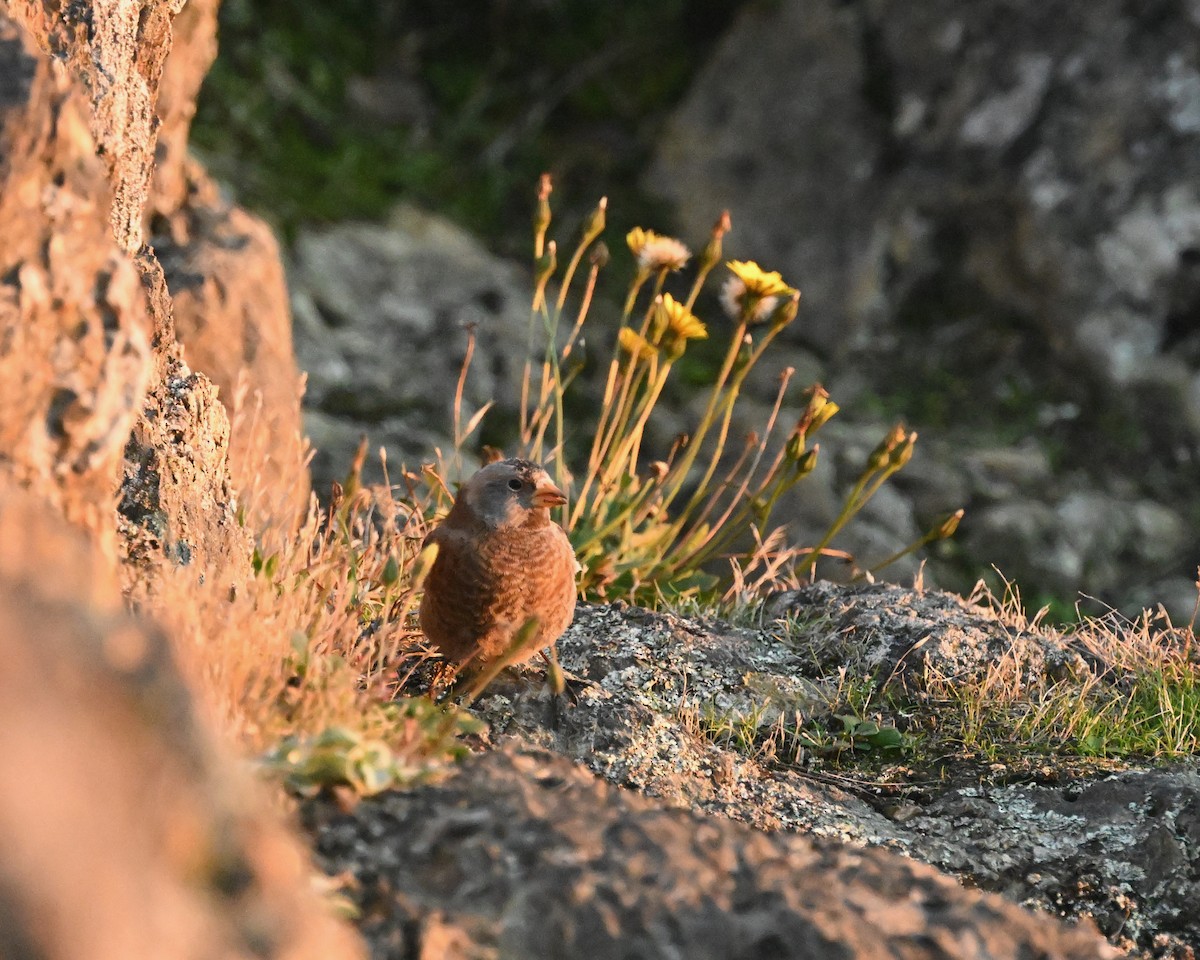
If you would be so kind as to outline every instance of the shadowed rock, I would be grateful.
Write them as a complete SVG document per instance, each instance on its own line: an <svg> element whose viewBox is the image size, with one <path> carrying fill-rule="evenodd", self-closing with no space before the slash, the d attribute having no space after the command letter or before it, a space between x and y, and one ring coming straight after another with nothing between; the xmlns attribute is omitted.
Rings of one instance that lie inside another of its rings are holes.
<svg viewBox="0 0 1200 960"><path fill-rule="evenodd" d="M1094 932L1063 927L889 852L757 832L735 822L660 807L605 783L557 756L511 744L465 763L463 771L445 783L363 801L350 815L320 803L307 808L326 870L351 872L353 896L364 912L363 930L377 956L429 956L434 942L445 957L610 958L798 958L987 958L1043 956L1084 960L1116 955Z"/></svg>

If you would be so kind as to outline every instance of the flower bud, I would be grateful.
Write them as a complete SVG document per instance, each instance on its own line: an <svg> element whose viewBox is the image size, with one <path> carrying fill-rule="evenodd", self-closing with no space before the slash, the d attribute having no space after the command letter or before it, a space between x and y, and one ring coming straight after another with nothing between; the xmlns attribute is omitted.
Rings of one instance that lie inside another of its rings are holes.
<svg viewBox="0 0 1200 960"><path fill-rule="evenodd" d="M551 222L551 213L549 199L552 189L552 181L549 173L543 173L539 181L537 197L538 201L533 220L535 235L535 257L540 258L543 253L543 246L545 234Z"/></svg>
<svg viewBox="0 0 1200 960"><path fill-rule="evenodd" d="M930 532L930 540L944 540L954 535L964 514L964 510L960 508L959 510L941 517Z"/></svg>
<svg viewBox="0 0 1200 960"><path fill-rule="evenodd" d="M910 461L914 452L917 433L914 431L904 437L889 451L888 458L889 465L894 469L900 469Z"/></svg>
<svg viewBox="0 0 1200 960"><path fill-rule="evenodd" d="M903 426L899 424L890 430L874 449L868 458L867 465L868 469L872 471L881 469L889 463L892 452L904 439L905 435Z"/></svg>
<svg viewBox="0 0 1200 960"><path fill-rule="evenodd" d="M610 259L610 250L602 240L594 246L589 255L589 263L599 269L603 269L608 263Z"/></svg>
<svg viewBox="0 0 1200 960"><path fill-rule="evenodd" d="M813 433L840 411L840 407L837 403L828 400L823 403L818 411L814 415L809 428Z"/></svg>
<svg viewBox="0 0 1200 960"><path fill-rule="evenodd" d="M815 444L813 448L805 453L797 459L795 466L797 478L803 478L812 472L817 463L820 448L820 444Z"/></svg>
<svg viewBox="0 0 1200 960"><path fill-rule="evenodd" d="M596 207L585 222L583 229L583 241L584 245L588 244L604 231L606 223L606 217L607 197L602 197Z"/></svg>
<svg viewBox="0 0 1200 960"><path fill-rule="evenodd" d="M722 237L731 230L730 214L726 209L717 220L712 229L710 238L700 256L699 267L702 272L710 270L720 262L723 255Z"/></svg>
<svg viewBox="0 0 1200 960"><path fill-rule="evenodd" d="M773 313L770 319L771 328L781 329L791 323L797 317L800 297L800 292L796 291L791 297L782 300Z"/></svg>
<svg viewBox="0 0 1200 960"><path fill-rule="evenodd" d="M785 446L785 455L788 460L795 462L799 461L806 451L806 436L804 430L799 427L793 431Z"/></svg>

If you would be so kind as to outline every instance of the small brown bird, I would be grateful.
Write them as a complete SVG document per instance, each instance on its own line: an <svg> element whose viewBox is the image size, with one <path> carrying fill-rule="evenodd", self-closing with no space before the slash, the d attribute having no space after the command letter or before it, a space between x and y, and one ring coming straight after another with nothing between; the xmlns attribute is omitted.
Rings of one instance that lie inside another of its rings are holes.
<svg viewBox="0 0 1200 960"><path fill-rule="evenodd" d="M530 639L505 660L520 664L555 643L571 622L576 600L577 559L564 530L550 518L549 509L567 501L542 467L526 460L508 459L483 466L461 489L449 514L427 537L424 545L437 544L438 552L427 579L419 611L422 630L453 667L477 672L489 661L509 652L517 633L533 617L538 621Z"/></svg>

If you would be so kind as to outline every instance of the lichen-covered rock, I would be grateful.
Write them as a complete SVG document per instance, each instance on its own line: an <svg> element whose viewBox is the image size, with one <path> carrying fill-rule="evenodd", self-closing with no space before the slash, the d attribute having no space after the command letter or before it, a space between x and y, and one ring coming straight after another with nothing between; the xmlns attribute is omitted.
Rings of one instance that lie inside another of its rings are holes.
<svg viewBox="0 0 1200 960"><path fill-rule="evenodd" d="M1194 3L1065 2L1020 8L1004 0L963 5L950 0L916 4L895 0L790 0L745 7L660 138L647 184L671 201L688 237L703 237L717 209L730 208L735 228L725 242L730 254L758 259L804 291L801 316L784 335L816 347L829 360L828 383L850 417L879 394L922 432L921 457L935 433L951 434L940 458L955 467L973 447L1036 446L1056 465L1051 479L1020 478L999 503L979 490L934 509L968 508L963 529L972 579L995 562L996 535L969 536L975 517L992 508L1033 505L1016 534L1025 540L1001 566L1006 577L1072 598L1079 590L1125 608L1195 569L1199 529L1179 506L1199 497L1200 410L1200 191L1200 20ZM1182 534L1148 547L1134 523L1111 531L1118 543L1070 543L1083 518L1061 509L1075 492L1110 500L1115 514L1149 500L1171 510ZM966 589L954 565L931 569L942 583Z"/></svg>
<svg viewBox="0 0 1200 960"><path fill-rule="evenodd" d="M943 593L910 591L882 584L846 586L819 583L776 597L753 627L610 606L582 606L558 645L561 664L573 676L567 701L556 702L535 678L499 678L474 708L489 722L493 738L517 737L582 763L599 776L661 802L709 816L732 818L761 830L795 832L848 843L894 849L1026 905L1064 917L1093 917L1113 942L1141 956L1185 957L1187 945L1200 942L1196 913L1186 908L1200 874L1194 762L1183 761L1173 769L1111 771L1112 764L1075 765L1047 759L1008 784L1004 765L981 772L977 762L946 757L938 777L922 778L901 792L875 785L870 774L828 775L810 768L779 733L800 716L820 715L845 674L906 684L918 701L924 675L978 680L997 662L1015 666L1031 690L1070 672L1108 672L1098 653L1049 630L1015 626L994 612Z"/></svg>
<svg viewBox="0 0 1200 960"><path fill-rule="evenodd" d="M904 682L919 686L926 674L965 682L980 679L997 664L1006 661L1019 666L1014 677L1024 688L1065 676L1081 676L1089 670L1084 651L1052 630L1020 629L994 611L974 605L955 595L938 591L919 592L884 583L840 586L821 581L772 596L765 610L768 617L784 621L785 642L802 653L806 661L819 671L830 672L841 666L874 676L884 682Z"/></svg>
<svg viewBox="0 0 1200 960"><path fill-rule="evenodd" d="M905 825L911 832L911 854L942 869L969 876L985 889L1001 892L1018 901L1073 917L1088 916L1121 948L1141 948L1156 956L1184 956L1200 942L1200 923L1194 906L1200 893L1200 770L1192 769L1130 771L1086 781L1045 784L1034 783L955 789L934 800Z"/></svg>
<svg viewBox="0 0 1200 960"><path fill-rule="evenodd" d="M293 349L290 307L278 244L266 223L225 200L201 166L188 155L188 136L200 85L216 53L217 0L189 0L172 23L173 44L163 72L157 107L162 122L151 193L146 210L149 237L171 293L175 331L189 366L214 381L234 426L230 436L229 469L235 489L245 496L253 494L260 512L286 524L298 520L307 506L309 489L300 410L302 384Z"/></svg>
<svg viewBox="0 0 1200 960"><path fill-rule="evenodd" d="M229 580L233 586L247 575L247 560L254 545L248 531L240 524L235 495L227 468L229 424L213 383L201 375L172 376L147 397L144 412L127 442L118 505L118 525L123 551L122 573L128 595L141 601L153 596L158 584L157 566L192 568L197 585L210 576Z"/></svg>
<svg viewBox="0 0 1200 960"><path fill-rule="evenodd" d="M160 345L170 317L155 318L136 258L137 228L116 203L129 204L141 171L127 170L117 157L134 160L145 152L125 142L139 128L139 112L147 91L133 40L122 33L109 50L91 52L88 32L119 33L124 20L115 7L96 12L87 25L48 15L40 6L21 4L0 11L0 40L13 82L6 89L2 114L4 162L0 185L0 471L56 502L69 520L92 530L110 554L116 551L111 512L118 468L128 435L162 363ZM129 80L129 116L112 117L113 76L100 77L102 64L138 74ZM144 53L143 68L153 74L166 50Z"/></svg>
<svg viewBox="0 0 1200 960"><path fill-rule="evenodd" d="M206 380L196 378L185 364L175 334L175 306L160 263L144 242L152 213L156 228L191 211L164 170L156 204L149 203L156 150L156 97L172 42L171 21L183 4L158 1L139 8L125 4L78 4L61 8L14 2L0 9L0 41L12 79L2 103L4 167L0 193L0 471L54 501L70 521L91 532L110 556L137 554L141 586L150 588L154 574L148 562L192 564L198 576L229 567L249 568L249 539L236 520L235 486L253 474L247 465L230 485L228 417ZM286 305L279 285L273 329L264 301L263 317L247 317L248 302L230 293L229 308L236 319L223 326L218 309L204 308L216 337L243 349L254 331L277 342L266 350L292 396L285 402L277 390L255 422L292 435L291 451L276 458L294 505L308 495L300 461L295 370L286 333ZM186 41L175 49L176 64L192 63L192 79L173 83L167 128L172 137L171 163L184 167L179 138L210 51L190 52ZM119 538L115 498L127 451L135 457L125 472L144 472L149 457L158 458L154 509L125 515ZM269 281L269 271L247 262L253 277L235 282L236 260L204 257L188 247L190 269L212 269L212 282L230 288ZM147 537L164 546L186 544L186 553L147 553ZM233 446L259 455L271 445L258 438ZM216 16L211 5L189 5L188 19ZM156 529L137 529L136 516L153 520ZM270 470L270 460L260 456L259 471ZM230 363L230 397L237 365ZM181 389L193 397L181 404Z"/></svg>
<svg viewBox="0 0 1200 960"><path fill-rule="evenodd" d="M813 958L1012 958L1025 957L1096 958L1116 955L1091 929L1066 927L974 890L889 852L757 832L732 821L663 808L597 780L576 764L511 744L470 761L446 783L368 799L347 815L330 806L310 805L307 813L322 864L331 872L350 874L350 893L364 914L363 930L378 956L437 956L552 958L697 958L762 957Z"/></svg>

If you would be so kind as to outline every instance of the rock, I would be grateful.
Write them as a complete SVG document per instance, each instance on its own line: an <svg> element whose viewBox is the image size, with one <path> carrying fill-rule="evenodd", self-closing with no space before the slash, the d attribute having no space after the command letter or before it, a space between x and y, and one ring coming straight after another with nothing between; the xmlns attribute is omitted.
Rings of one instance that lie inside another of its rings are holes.
<svg viewBox="0 0 1200 960"><path fill-rule="evenodd" d="M444 783L367 800L345 815L329 804L307 809L320 858L327 871L353 874L356 900L370 916L363 929L378 955L430 956L435 944L453 957L623 958L830 957L1015 957L1035 954L1085 958L1116 956L1091 930L1067 928L990 896L967 890L948 878L893 854L780 834L763 834L731 821L662 808L598 781L579 767L547 753L510 744L468 762L461 773Z"/></svg>
<svg viewBox="0 0 1200 960"><path fill-rule="evenodd" d="M407 462L412 466L432 461L435 446L449 453L453 443L453 397L467 345L467 327L473 327L478 342L466 387L463 423L488 400L497 399L499 406L492 416L515 417L529 320L530 283L515 266L491 256L463 231L436 217L401 206L387 224L346 224L300 231L290 272L299 360L308 373L308 404L320 435L312 470L318 491L344 476L361 435L368 434L372 449L387 447L391 463Z"/></svg>
<svg viewBox="0 0 1200 960"><path fill-rule="evenodd" d="M1198 893L1196 848L1200 839L1200 772L1185 769L1173 771L1133 771L1087 781L1048 786L1033 784L952 791L927 806L909 824L918 858L955 873L968 872L985 889L1004 892L1013 898L1049 908L1070 902L1072 916L1092 916L1103 933L1125 948L1195 943L1194 898Z"/></svg>
<svg viewBox="0 0 1200 960"><path fill-rule="evenodd" d="M1117 945L1139 956L1182 956L1200 937L1196 914L1188 908L1200 867L1195 761L1189 758L1163 769L1112 771L1112 764L1073 764L1062 756L1018 771L999 764L985 771L961 757L930 778L922 776L901 797L873 779L868 766L841 776L810 768L775 732L798 714L810 717L848 675L903 683L918 701L927 675L979 679L1001 661L1013 665L1030 691L1067 677L1105 676L1111 669L1093 643L1019 624L945 593L909 591L883 584L848 586L819 583L774 598L750 627L614 607L584 606L558 645L563 668L574 676L572 703L555 706L537 681L501 677L476 705L498 742L512 737L573 759L605 779L663 803L704 815L715 826L728 818L768 833L897 850L1027 906L1064 917L1092 917ZM382 838L388 825L419 815L389 801L356 824L330 824L318 841L327 869L353 868L369 889L391 881L404 857L365 850L361 837ZM452 916L464 909L451 886L414 892L409 876L405 902L419 915L453 902ZM493 815L473 809L470 830L489 830ZM420 805L455 807L456 793ZM375 939L398 922L389 918L367 934ZM436 839L420 855L431 858L444 849Z"/></svg>
<svg viewBox="0 0 1200 960"><path fill-rule="evenodd" d="M1144 578L1144 571L1170 571L1185 564L1187 548L1187 522L1180 512L1150 500L1128 498L1089 491L1068 493L1056 502L1046 503L1035 499L1022 502L1003 502L974 511L962 527L966 547L976 555L991 557L996 568L1010 578L1018 568L1028 572L1025 581L1049 596L1072 597L1081 592L1100 597L1119 591L1123 580ZM1178 594L1172 591L1170 613L1179 622L1186 622L1194 602L1194 595L1183 607L1176 602ZM1166 595L1154 597L1143 586L1126 594L1151 600L1150 606L1168 599ZM1157 581L1165 582L1171 579L1158 572Z"/></svg>
<svg viewBox="0 0 1200 960"><path fill-rule="evenodd" d="M5 155L0 202L0 475L40 491L73 523L91 533L109 557L123 552L137 559L139 590L152 592L156 568L190 564L197 575L243 576L249 569L250 540L238 521L227 470L228 420L209 383L184 366L174 334L171 299L159 263L142 241L156 147L154 103L171 39L171 20L181 5L157 1L140 8L83 5L68 18L30 4L11 5L0 16L0 39L17 78L3 112ZM126 471L147 481L137 496L145 508L126 512L118 535L116 493L127 453Z"/></svg>
<svg viewBox="0 0 1200 960"><path fill-rule="evenodd" d="M804 291L801 315L784 336L808 344L828 359L830 387L849 378L905 407L926 442L941 433L955 459L987 456L970 467L989 503L943 503L941 510L967 506L967 524L986 505L1029 498L1039 462L1073 474L1035 497L1055 514L1044 536L1064 549L1010 551L1004 571L1031 590L1082 590L1124 607L1153 584L1186 573L1196 560L1176 552L1125 564L1124 579L1111 576L1100 544L1082 552L1072 547L1074 515L1057 510L1070 493L1110 497L1114 482L1133 481L1133 501L1150 500L1172 510L1200 495L1200 447L1195 380L1200 363L1195 317L1200 298L1200 161L1197 95L1200 32L1189 4L1066 3L1017 11L1005 0L989 0L966 15L950 0L916 5L887 0L790 2L745 7L661 136L645 184L671 202L686 237L702 237L716 209L730 208L734 227L725 244L730 256L755 258ZM1018 478L994 462L1000 446L1030 455ZM954 562L985 570L996 558L969 546ZM1185 540L1195 543L1200 533L1192 517L1183 526ZM848 393L844 417L861 416Z"/></svg>
<svg viewBox="0 0 1200 960"><path fill-rule="evenodd" d="M187 141L199 87L216 53L217 0L189 0L172 23L173 43L161 79L157 111L162 120L157 157L146 215L150 226L150 241L162 266L171 293L175 331L189 366L214 381L231 420L229 467L234 489L246 500L253 499L259 516L268 516L285 525L295 524L308 507L309 488L300 407L302 384L293 349L290 308L278 243L266 223L225 201L202 167L188 156Z"/></svg>
<svg viewBox="0 0 1200 960"><path fill-rule="evenodd" d="M780 716L808 715L837 686L840 671L921 690L927 676L981 678L1003 657L1020 671L1021 681L1035 687L1066 675L1086 676L1097 655L1052 631L1016 629L993 612L936 590L923 593L883 584L842 586L821 582L776 596L761 613L762 629L600 606L585 607L558 645L563 668L584 681L574 709L564 710L553 724L545 702L525 682L498 683L479 705L495 734L519 735L585 763L608 779L680 805L741 820L760 828L799 830L861 842L898 841L902 835L868 803L832 783L806 778L798 765L775 761L770 755L746 758L727 745L698 735L704 722L752 723L752 732L768 733Z"/></svg>
<svg viewBox="0 0 1200 960"><path fill-rule="evenodd" d="M213 384L200 374L170 377L162 388L147 397L144 414L128 440L117 507L123 554L122 571L128 594L142 602L152 597L159 585L159 567L191 569L197 585L209 580L237 585L249 576L248 561L254 546L250 533L238 521L236 500L227 468L229 424Z"/></svg>
<svg viewBox="0 0 1200 960"><path fill-rule="evenodd" d="M8 772L0 799L0 844L6 852L0 870L0 955L55 960L97 960L152 956L168 960L205 957L354 958L364 954L348 929L334 922L309 889L307 856L240 762L220 753L200 723L163 631L126 613L110 563L49 505L0 481L0 688L0 764Z"/></svg>
<svg viewBox="0 0 1200 960"><path fill-rule="evenodd" d="M992 501L1002 502L1026 499L1033 491L1047 488L1052 482L1052 471L1046 454L1036 443L1025 442L1015 447L1000 446L979 448L967 451L963 461L963 469L969 479L970 494L985 502Z"/></svg>

